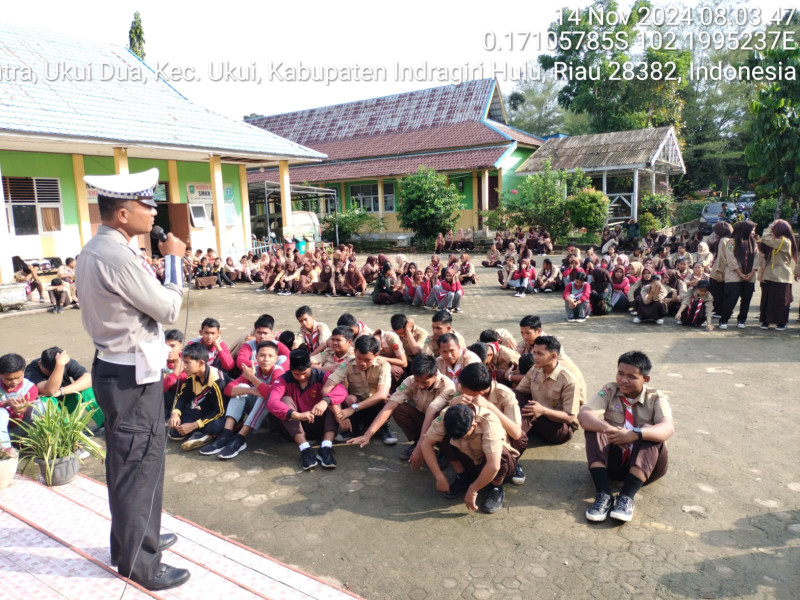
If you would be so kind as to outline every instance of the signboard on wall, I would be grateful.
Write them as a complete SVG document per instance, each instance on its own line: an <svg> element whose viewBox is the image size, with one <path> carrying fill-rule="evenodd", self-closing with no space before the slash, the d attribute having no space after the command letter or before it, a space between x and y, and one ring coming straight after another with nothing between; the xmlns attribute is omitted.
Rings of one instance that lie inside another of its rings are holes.
<svg viewBox="0 0 800 600"><path fill-rule="evenodd" d="M213 202L212 188L210 183L187 183L187 196L189 204L209 204Z"/></svg>

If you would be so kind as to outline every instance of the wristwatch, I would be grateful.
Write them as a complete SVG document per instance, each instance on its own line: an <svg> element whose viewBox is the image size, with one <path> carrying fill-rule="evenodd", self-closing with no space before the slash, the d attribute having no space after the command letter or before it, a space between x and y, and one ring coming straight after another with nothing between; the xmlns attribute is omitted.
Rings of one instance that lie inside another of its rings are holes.
<svg viewBox="0 0 800 600"><path fill-rule="evenodd" d="M637 434L639 442L640 441L642 441L643 437L642 433L642 429L638 427L634 427L632 430L633 432Z"/></svg>
<svg viewBox="0 0 800 600"><path fill-rule="evenodd" d="M356 402L351 405L352 410L357 413L359 404Z"/></svg>

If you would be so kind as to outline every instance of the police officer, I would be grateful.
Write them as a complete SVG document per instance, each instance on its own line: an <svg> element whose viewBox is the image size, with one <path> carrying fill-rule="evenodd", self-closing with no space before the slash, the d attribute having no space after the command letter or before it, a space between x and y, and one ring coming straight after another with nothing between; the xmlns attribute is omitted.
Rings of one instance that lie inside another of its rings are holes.
<svg viewBox="0 0 800 600"><path fill-rule="evenodd" d="M186 245L171 234L158 247L165 259L164 285L160 283L137 246L137 236L151 231L156 213L153 191L158 181L158 170L154 169L130 175L86 176L84 182L97 189L102 224L78 257L76 275L78 292L82 302L82 324L94 342L96 353L92 368L92 380L98 403L105 417L107 450L106 471L111 517L110 551L112 565L117 565L120 573L150 590L162 590L181 585L191 576L188 570L175 568L161 563L161 552L178 540L174 534L159 535L160 530L166 434L163 419L163 399L161 372L166 360L166 348L160 323L175 323L182 303L181 262Z"/></svg>

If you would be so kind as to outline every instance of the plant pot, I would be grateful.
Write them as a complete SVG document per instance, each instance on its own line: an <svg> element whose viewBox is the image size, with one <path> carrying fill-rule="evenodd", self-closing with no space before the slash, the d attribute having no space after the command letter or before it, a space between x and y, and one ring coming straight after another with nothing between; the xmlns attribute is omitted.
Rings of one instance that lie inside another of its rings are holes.
<svg viewBox="0 0 800 600"><path fill-rule="evenodd" d="M41 459L35 459L35 463L39 465L42 478L47 485L56 486L68 483L76 477L79 471L80 463L79 459L74 455L53 460L53 468L52 481L47 482L47 470L45 461Z"/></svg>
<svg viewBox="0 0 800 600"><path fill-rule="evenodd" d="M0 460L0 491L10 485L16 473L19 461L18 457L10 459Z"/></svg>

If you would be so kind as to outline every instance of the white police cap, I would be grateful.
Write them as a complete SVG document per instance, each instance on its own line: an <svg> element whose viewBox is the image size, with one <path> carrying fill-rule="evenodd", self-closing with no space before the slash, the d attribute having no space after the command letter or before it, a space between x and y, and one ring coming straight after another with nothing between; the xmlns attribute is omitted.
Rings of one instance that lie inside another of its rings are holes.
<svg viewBox="0 0 800 600"><path fill-rule="evenodd" d="M157 168L152 168L147 171L123 175L112 175L102 176L92 175L84 176L84 180L87 185L97 189L99 195L109 198L128 200L137 200L146 205L153 207L157 206L153 198L155 188L158 184L159 172Z"/></svg>

